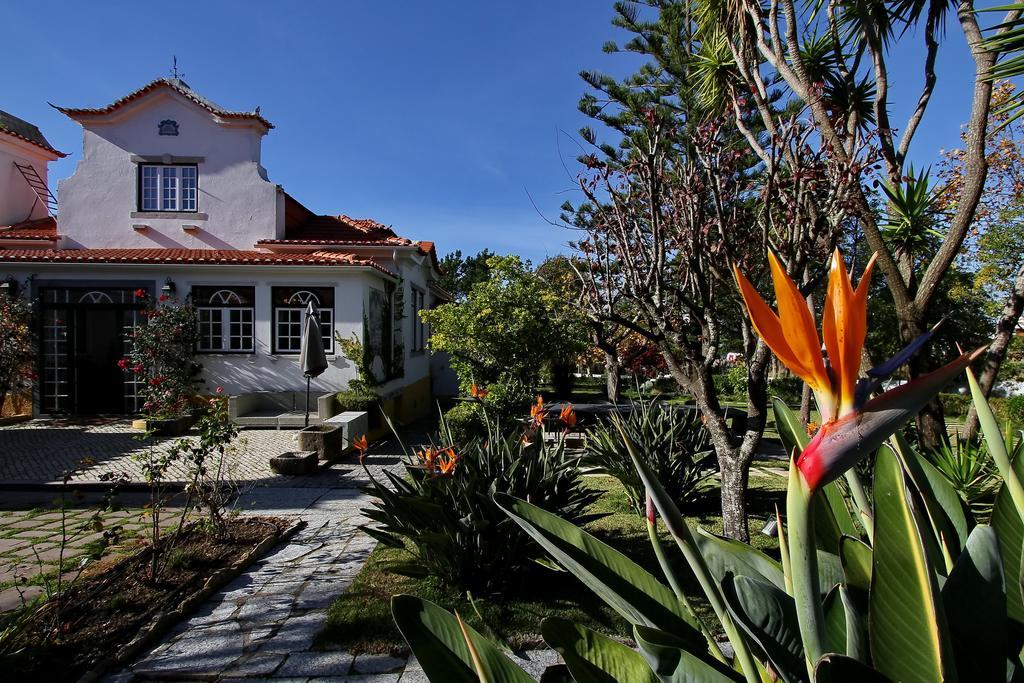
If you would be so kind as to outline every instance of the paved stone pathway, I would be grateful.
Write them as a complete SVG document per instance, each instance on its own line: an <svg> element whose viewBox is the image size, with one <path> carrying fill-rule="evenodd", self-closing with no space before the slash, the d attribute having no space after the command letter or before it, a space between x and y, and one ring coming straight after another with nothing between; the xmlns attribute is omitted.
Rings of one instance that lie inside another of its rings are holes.
<svg viewBox="0 0 1024 683"><path fill-rule="evenodd" d="M141 465L131 456L144 452L147 448L166 449L179 437L157 437L147 441L139 441L140 432L132 428L130 421L122 419L99 419L87 422L52 419L38 419L27 422L0 427L0 483L60 483L63 472L77 466L86 457L91 462L75 475L73 481L100 481L104 474L126 474L131 481L144 481ZM269 486L303 486L306 478L277 476L269 468L269 457L296 449L296 430L245 429L232 444L226 456L226 469L234 481ZM179 463L172 466L168 479L181 481L187 478L186 464Z"/></svg>
<svg viewBox="0 0 1024 683"><path fill-rule="evenodd" d="M52 507L0 511L0 613L16 608L45 592L47 582L53 589L61 566L63 570L62 581L69 581L77 577L86 559L114 553L121 553L133 551L149 531L151 518L139 507L110 511L95 507L71 507L64 513ZM165 507L159 521L165 531L179 525L181 508Z"/></svg>

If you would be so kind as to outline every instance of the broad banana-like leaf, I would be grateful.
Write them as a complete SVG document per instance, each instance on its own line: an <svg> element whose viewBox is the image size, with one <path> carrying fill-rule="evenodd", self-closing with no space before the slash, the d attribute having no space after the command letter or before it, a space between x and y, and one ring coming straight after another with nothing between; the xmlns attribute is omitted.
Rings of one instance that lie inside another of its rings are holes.
<svg viewBox="0 0 1024 683"><path fill-rule="evenodd" d="M990 454L1004 480L1004 488L1008 496L1012 501L1020 517L1024 520L1024 485L1010 461L1005 442L997 421L972 371L968 368L967 373L973 401L980 425Z"/></svg>
<svg viewBox="0 0 1024 683"><path fill-rule="evenodd" d="M782 568L774 559L745 543L715 535L699 527L695 536L696 545L716 580L721 583L728 573L737 576L751 576L761 578L784 590L785 580Z"/></svg>
<svg viewBox="0 0 1024 683"><path fill-rule="evenodd" d="M867 640L866 605L861 606L852 591L846 585L838 585L825 597L824 610L826 622L826 644L828 650L865 662L869 659L869 648Z"/></svg>
<svg viewBox="0 0 1024 683"><path fill-rule="evenodd" d="M652 575L623 554L576 526L536 506L506 494L499 493L494 496L495 503L500 507L550 554L556 562L572 573L611 607L631 623L650 626L676 634L694 647L708 647L704 637L700 632L695 616L687 612L671 590Z"/></svg>
<svg viewBox="0 0 1024 683"><path fill-rule="evenodd" d="M837 654L826 654L816 664L814 677L815 683L891 683L890 679L880 672L863 663L856 659Z"/></svg>
<svg viewBox="0 0 1024 683"><path fill-rule="evenodd" d="M882 447L877 454L874 481L875 526L872 577L869 601L870 639L873 663L876 668L891 679L907 683L955 680L956 673L945 614L939 597L933 559L928 556L923 534L930 533L928 523L912 505L903 470L897 457L889 447Z"/></svg>
<svg viewBox="0 0 1024 683"><path fill-rule="evenodd" d="M706 659L696 655L680 646L680 641L670 634L652 628L636 625L634 629L634 637L640 651L661 683L734 683L745 680L738 672L713 659Z"/></svg>
<svg viewBox="0 0 1024 683"><path fill-rule="evenodd" d="M908 476L909 483L917 492L931 523L935 543L940 546L945 540L951 556L956 556L964 545L973 525L973 520L968 519L962 500L947 478L942 475L935 466L917 452L898 431L894 436L897 447L894 451Z"/></svg>
<svg viewBox="0 0 1024 683"><path fill-rule="evenodd" d="M991 523L999 539L1006 586L1008 616L1019 624L1024 624L1024 576L1022 569L1024 557L1024 525L1008 490L1005 481L997 494L993 508ZM1012 467L1019 477L1024 477L1024 458L1019 457L1013 462Z"/></svg>
<svg viewBox="0 0 1024 683"><path fill-rule="evenodd" d="M619 681L633 681L637 683L656 683L660 681L641 654L630 648L603 635L564 619L550 617L543 620L541 629L545 642L561 655L577 683L615 683Z"/></svg>
<svg viewBox="0 0 1024 683"><path fill-rule="evenodd" d="M392 598L392 613L396 624L430 680L472 683L485 680L491 683L531 683L534 679L509 659L493 644L473 629L467 626L465 636L457 618L449 612L429 601L410 595L397 595ZM467 638L472 644L472 650L467 644Z"/></svg>
<svg viewBox="0 0 1024 683"><path fill-rule="evenodd" d="M822 593L826 594L836 585L843 583L845 579L844 571L840 557L834 553L817 550L817 564L819 579L819 583Z"/></svg>
<svg viewBox="0 0 1024 683"><path fill-rule="evenodd" d="M776 672L788 683L796 683L807 679L807 670L794 600L785 591L772 584L754 577L742 576L728 576L723 583L723 591L731 612L739 625L767 656Z"/></svg>
<svg viewBox="0 0 1024 683"><path fill-rule="evenodd" d="M721 586L715 580L696 544L694 534L673 500L638 453L622 426L617 424L634 465L653 503L701 587L735 652L735 662L748 683L760 683L759 664L753 657L741 632L733 621L721 591Z"/></svg>
<svg viewBox="0 0 1024 683"><path fill-rule="evenodd" d="M846 584L862 590L867 593L870 588L873 561L872 550L869 546L858 539L847 536L842 539L840 547L840 555Z"/></svg>
<svg viewBox="0 0 1024 683"><path fill-rule="evenodd" d="M941 595L948 620L958 673L961 680L997 681L1006 674L1007 636L1007 608L1004 577L997 535L990 526L979 526L974 529L941 590Z"/></svg>

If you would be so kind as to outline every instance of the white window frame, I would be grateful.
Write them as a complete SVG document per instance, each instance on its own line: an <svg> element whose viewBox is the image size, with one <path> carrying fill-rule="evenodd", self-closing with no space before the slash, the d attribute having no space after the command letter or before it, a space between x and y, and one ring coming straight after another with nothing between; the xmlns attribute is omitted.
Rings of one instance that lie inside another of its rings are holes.
<svg viewBox="0 0 1024 683"><path fill-rule="evenodd" d="M207 303L221 305L211 306L196 305L199 329L197 351L201 353L255 353L255 307L242 305L224 305L228 304L243 304L241 299L232 289L222 289L213 293ZM214 340L213 330L216 325L220 328L220 347L204 344L204 340ZM232 341L237 339L241 342L238 348L232 348ZM233 334L232 326L238 326L240 334ZM209 329L204 332L204 327Z"/></svg>
<svg viewBox="0 0 1024 683"><path fill-rule="evenodd" d="M139 164L139 180L138 203L140 212L178 212L193 213L198 212L198 166L194 164L175 165L153 164Z"/></svg>
<svg viewBox="0 0 1024 683"><path fill-rule="evenodd" d="M412 351L417 352L425 351L428 337L428 331L426 323L422 321L419 315L420 311L426 310L426 291L414 286L412 288L413 327L412 334L413 338Z"/></svg>
<svg viewBox="0 0 1024 683"><path fill-rule="evenodd" d="M273 303L273 353L283 355L294 355L300 353L303 333L304 315L311 300L320 317L321 334L326 355L334 355L334 307L321 307L319 298L312 292L307 290L301 290L292 294L284 305ZM280 334L282 325L289 326L288 334ZM294 325L298 326L298 334L292 334Z"/></svg>

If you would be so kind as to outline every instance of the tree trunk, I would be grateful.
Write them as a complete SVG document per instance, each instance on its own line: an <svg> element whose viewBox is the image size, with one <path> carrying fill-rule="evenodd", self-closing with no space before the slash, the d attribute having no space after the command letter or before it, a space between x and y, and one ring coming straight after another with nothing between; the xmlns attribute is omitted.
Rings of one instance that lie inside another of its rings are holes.
<svg viewBox="0 0 1024 683"><path fill-rule="evenodd" d="M919 444L924 450L936 450L949 441L948 437L942 407L938 398L933 398L917 415L916 422ZM919 353L910 360L909 369L911 378L917 378L933 369L928 366L928 358L926 354Z"/></svg>
<svg viewBox="0 0 1024 683"><path fill-rule="evenodd" d="M995 336L986 355L982 371L978 379L980 387L986 398L988 398L996 381L1000 367L1005 358L1024 307L1024 263L1017 272L1013 287L1004 304L1004 308L997 322ZM972 404L969 410L964 426L963 439L970 440L975 436L979 426L976 411Z"/></svg>
<svg viewBox="0 0 1024 683"><path fill-rule="evenodd" d="M616 353L605 351L605 358L606 386L607 398L610 403L616 404L620 401L621 367Z"/></svg>
<svg viewBox="0 0 1024 683"><path fill-rule="evenodd" d="M801 394L800 417L801 422L806 429L810 421L811 401L811 390L809 384L803 383Z"/></svg>
<svg viewBox="0 0 1024 683"><path fill-rule="evenodd" d="M749 467L744 465L737 457L720 457L718 461L721 474L721 489L723 532L727 537L749 543L749 532L746 505L746 494L749 477Z"/></svg>

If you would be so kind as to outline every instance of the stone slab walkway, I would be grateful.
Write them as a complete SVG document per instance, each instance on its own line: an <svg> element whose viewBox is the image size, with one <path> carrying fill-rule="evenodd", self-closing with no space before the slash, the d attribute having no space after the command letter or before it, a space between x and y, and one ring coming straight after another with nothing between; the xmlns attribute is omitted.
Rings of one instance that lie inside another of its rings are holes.
<svg viewBox="0 0 1024 683"><path fill-rule="evenodd" d="M124 474L132 481L144 481L142 467L133 457L151 447L160 450L167 449L178 437L157 437L144 442L138 439L141 432L132 428L130 421L122 419L98 419L85 422L54 419L38 419L27 422L0 427L0 482L21 483L60 483L63 472L75 467L85 458L91 462L75 475L74 481L100 481L103 475ZM257 485L298 487L304 485L305 479L300 477L280 477L269 469L269 457L295 449L297 430L245 429L227 451L225 466L233 481ZM172 466L168 480L183 481L187 476L186 464L180 463Z"/></svg>

